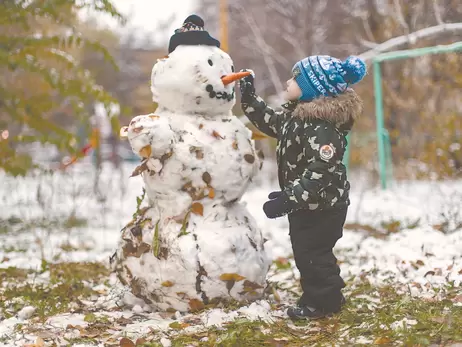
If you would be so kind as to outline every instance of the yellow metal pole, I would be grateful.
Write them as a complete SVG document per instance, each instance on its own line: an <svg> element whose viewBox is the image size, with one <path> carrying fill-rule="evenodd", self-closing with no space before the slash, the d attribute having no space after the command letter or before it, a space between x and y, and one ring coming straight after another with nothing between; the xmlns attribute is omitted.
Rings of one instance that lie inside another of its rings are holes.
<svg viewBox="0 0 462 347"><path fill-rule="evenodd" d="M221 39L221 49L227 53L229 49L228 44L228 11L227 0L220 0L220 17Z"/></svg>

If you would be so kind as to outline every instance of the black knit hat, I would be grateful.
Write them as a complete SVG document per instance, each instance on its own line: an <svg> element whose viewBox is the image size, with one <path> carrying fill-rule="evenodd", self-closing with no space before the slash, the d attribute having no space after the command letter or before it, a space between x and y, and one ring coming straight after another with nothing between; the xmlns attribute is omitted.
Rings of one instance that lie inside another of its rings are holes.
<svg viewBox="0 0 462 347"><path fill-rule="evenodd" d="M181 28L175 30L175 34L171 36L168 51L169 55L177 46L182 45L206 45L211 46L220 47L220 42L212 37L210 35L204 28L204 23L203 19L196 15L191 15L186 18Z"/></svg>

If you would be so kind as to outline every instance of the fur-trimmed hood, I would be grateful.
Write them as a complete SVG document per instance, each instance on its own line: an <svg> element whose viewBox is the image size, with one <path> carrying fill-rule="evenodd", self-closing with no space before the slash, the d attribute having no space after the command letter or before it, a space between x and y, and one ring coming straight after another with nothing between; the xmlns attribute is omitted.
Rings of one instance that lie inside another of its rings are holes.
<svg viewBox="0 0 462 347"><path fill-rule="evenodd" d="M338 127L348 124L352 124L361 114L363 110L363 102L353 89L349 88L346 92L335 97L323 97L315 99L310 102L299 102L293 111L293 115L302 119L320 119L328 121L334 124Z"/></svg>

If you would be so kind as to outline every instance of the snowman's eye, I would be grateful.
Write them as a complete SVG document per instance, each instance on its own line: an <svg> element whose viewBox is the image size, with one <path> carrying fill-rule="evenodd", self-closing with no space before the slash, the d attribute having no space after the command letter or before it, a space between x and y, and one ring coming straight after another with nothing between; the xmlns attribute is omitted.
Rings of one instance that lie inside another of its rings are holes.
<svg viewBox="0 0 462 347"><path fill-rule="evenodd" d="M213 61L210 59L208 59L208 64L211 66L213 66Z"/></svg>
<svg viewBox="0 0 462 347"><path fill-rule="evenodd" d="M234 66L231 66L232 73L233 72L235 72L235 70Z"/></svg>

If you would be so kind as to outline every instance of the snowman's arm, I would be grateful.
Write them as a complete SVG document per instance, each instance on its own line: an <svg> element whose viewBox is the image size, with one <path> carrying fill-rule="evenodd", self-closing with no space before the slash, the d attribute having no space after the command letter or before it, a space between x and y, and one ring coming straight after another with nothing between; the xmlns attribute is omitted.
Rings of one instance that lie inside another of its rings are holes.
<svg viewBox="0 0 462 347"><path fill-rule="evenodd" d="M283 112L277 112L267 105L267 104L260 96L253 95L248 101L242 104L242 108L244 113L255 126L261 131L267 135L271 137L278 138L278 130L280 122L281 117L283 117Z"/></svg>
<svg viewBox="0 0 462 347"><path fill-rule="evenodd" d="M128 138L131 146L134 153L144 158L159 158L163 155L168 153L171 149L174 141L175 135L166 117L161 117L151 114L149 115L141 115L133 118L128 129Z"/></svg>

